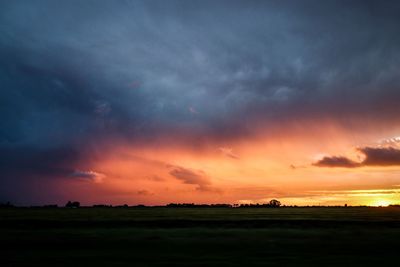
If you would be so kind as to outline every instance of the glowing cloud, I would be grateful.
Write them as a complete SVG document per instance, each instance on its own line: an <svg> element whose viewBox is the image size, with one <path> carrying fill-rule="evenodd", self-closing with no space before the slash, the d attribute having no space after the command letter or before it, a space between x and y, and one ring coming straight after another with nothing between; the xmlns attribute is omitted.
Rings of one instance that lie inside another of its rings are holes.
<svg viewBox="0 0 400 267"><path fill-rule="evenodd" d="M106 178L106 175L101 173L95 172L90 170L88 171L77 170L75 171L69 175L70 177L79 178L87 180L90 180L94 182L99 183L103 182L103 179Z"/></svg>

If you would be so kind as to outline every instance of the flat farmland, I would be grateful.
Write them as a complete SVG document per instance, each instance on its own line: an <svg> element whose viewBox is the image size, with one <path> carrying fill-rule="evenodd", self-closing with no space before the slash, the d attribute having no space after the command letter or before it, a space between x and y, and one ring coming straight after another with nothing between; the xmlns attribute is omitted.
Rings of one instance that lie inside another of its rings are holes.
<svg viewBox="0 0 400 267"><path fill-rule="evenodd" d="M0 209L0 240L2 244L2 266L248 266L374 266L378 264L390 265L397 262L400 239L400 209L395 207L379 208L366 207L324 208L203 208L134 207L134 208L14 208Z"/></svg>

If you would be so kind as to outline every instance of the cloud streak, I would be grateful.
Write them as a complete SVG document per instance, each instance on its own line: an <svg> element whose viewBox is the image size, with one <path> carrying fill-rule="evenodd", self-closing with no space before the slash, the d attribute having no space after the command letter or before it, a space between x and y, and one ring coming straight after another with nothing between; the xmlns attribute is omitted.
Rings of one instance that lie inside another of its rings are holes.
<svg viewBox="0 0 400 267"><path fill-rule="evenodd" d="M184 184L197 185L196 189L197 191L210 192L219 192L216 188L212 187L211 179L206 175L206 173L200 170L194 170L178 166L175 166L171 165L168 167L172 169L169 172L170 175L183 182Z"/></svg>
<svg viewBox="0 0 400 267"><path fill-rule="evenodd" d="M322 167L333 167L351 168L367 166L383 166L381 167L390 166L400 166L400 149L395 148L391 147L364 147L356 149L360 152L365 156L364 160L360 162L356 162L346 157L342 156L327 156L318 161L312 164L315 166Z"/></svg>
<svg viewBox="0 0 400 267"><path fill-rule="evenodd" d="M350 168L359 167L360 165L360 163L358 163L347 158L348 157L338 156L326 156L319 160L313 164L314 166L323 167L337 167Z"/></svg>
<svg viewBox="0 0 400 267"><path fill-rule="evenodd" d="M105 174L89 170L89 171L76 170L68 176L71 176L69 177L80 178L93 181L97 183L101 183L106 176Z"/></svg>
<svg viewBox="0 0 400 267"><path fill-rule="evenodd" d="M236 154L234 153L232 148L224 147L219 147L218 150L224 155L233 159L240 159L240 157Z"/></svg>

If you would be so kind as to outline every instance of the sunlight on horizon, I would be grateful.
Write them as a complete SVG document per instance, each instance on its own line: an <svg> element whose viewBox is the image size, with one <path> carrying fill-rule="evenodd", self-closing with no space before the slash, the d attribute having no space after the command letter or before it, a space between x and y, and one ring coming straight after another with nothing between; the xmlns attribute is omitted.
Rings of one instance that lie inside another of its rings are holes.
<svg viewBox="0 0 400 267"><path fill-rule="evenodd" d="M371 202L370 206L382 207L386 207L393 204L392 202L391 204L391 201L384 199L378 199Z"/></svg>

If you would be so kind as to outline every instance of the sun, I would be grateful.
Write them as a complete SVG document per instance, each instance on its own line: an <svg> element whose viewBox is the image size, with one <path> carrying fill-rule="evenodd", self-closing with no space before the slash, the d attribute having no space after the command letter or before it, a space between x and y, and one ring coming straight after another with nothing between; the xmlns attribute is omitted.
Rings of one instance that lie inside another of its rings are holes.
<svg viewBox="0 0 400 267"><path fill-rule="evenodd" d="M379 199L374 201L371 203L371 206L377 206L386 207L390 205L391 203L390 201L383 199Z"/></svg>

